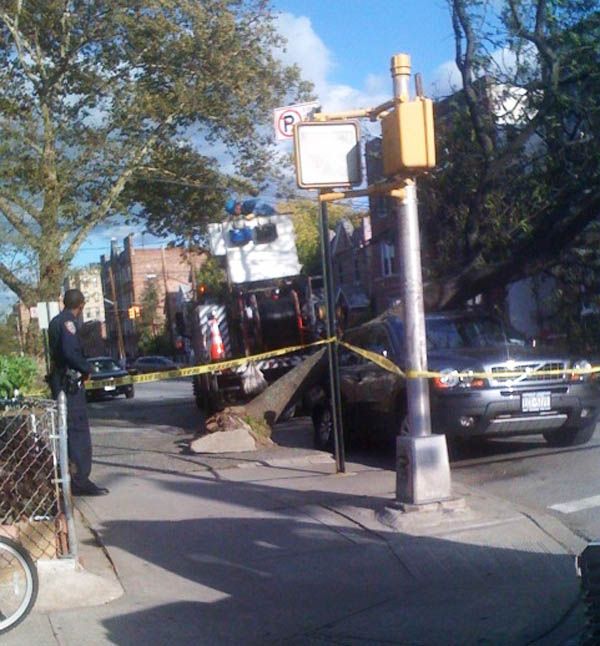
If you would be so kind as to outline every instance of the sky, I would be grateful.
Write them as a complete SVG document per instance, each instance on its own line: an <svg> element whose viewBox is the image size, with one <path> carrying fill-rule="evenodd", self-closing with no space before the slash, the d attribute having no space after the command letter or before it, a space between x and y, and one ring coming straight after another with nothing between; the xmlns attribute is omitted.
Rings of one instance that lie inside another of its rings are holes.
<svg viewBox="0 0 600 646"><path fill-rule="evenodd" d="M272 0L273 9L278 13L277 27L288 41L286 52L280 54L285 63L295 63L300 66L304 78L313 82L317 96L324 112L375 106L392 97L392 83L389 68L392 55L405 52L411 56L413 72L422 73L426 93L432 96L448 94L452 85L458 85L457 71L453 62L454 44L449 10L445 0ZM134 233L134 246L158 246L167 242L128 226L106 222L96 229L83 244L73 263L75 267L99 261L101 254L109 254L111 237L121 242L128 233ZM10 296L0 293L0 302L10 300Z"/></svg>
<svg viewBox="0 0 600 646"><path fill-rule="evenodd" d="M285 63L295 63L299 65L305 78L313 82L324 112L353 108L372 107L392 97L392 84L389 68L391 56L398 53L411 54L413 72L421 72L427 93L434 96L448 93L452 83L458 83L456 67L453 62L454 44L449 10L445 0L272 0L272 7L278 15L277 27L288 41L286 52L281 54ZM98 261L102 253L109 253L111 237L117 238L120 244L127 233L134 232L134 245L158 246L165 241L127 226L110 224L100 226L86 241L73 262L77 266Z"/></svg>

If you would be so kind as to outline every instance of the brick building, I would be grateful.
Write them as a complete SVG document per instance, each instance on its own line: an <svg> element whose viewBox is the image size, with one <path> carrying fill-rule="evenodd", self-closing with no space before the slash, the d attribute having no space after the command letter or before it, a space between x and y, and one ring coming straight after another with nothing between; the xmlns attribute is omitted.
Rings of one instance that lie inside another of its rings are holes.
<svg viewBox="0 0 600 646"><path fill-rule="evenodd" d="M75 269L69 272L63 283L64 290L73 289L78 289L84 294L85 304L82 316L82 326L81 333L83 349L88 357L103 355L107 352L105 317L105 307L100 268L99 264L93 264L86 267Z"/></svg>
<svg viewBox="0 0 600 646"><path fill-rule="evenodd" d="M110 354L116 357L123 353L130 357L138 356L139 326L139 319L129 319L129 310L134 306L141 309L145 295L149 289L155 290L159 304L153 314L152 326L157 334L165 329L171 340L176 340L175 316L179 293L191 290L195 273L207 258L206 252L190 252L180 248L146 248L133 246L133 235L129 234L124 240L123 249L119 248L115 239L111 243L111 252L109 257L101 256L101 276L104 296L108 301L106 310L107 335ZM124 347L120 352L118 329L120 325Z"/></svg>
<svg viewBox="0 0 600 646"><path fill-rule="evenodd" d="M96 264L70 271L64 281L64 290L73 289L79 289L84 295L86 300L82 317L84 323L91 321L98 321L104 324L105 318L105 311L104 296L102 286L100 266Z"/></svg>

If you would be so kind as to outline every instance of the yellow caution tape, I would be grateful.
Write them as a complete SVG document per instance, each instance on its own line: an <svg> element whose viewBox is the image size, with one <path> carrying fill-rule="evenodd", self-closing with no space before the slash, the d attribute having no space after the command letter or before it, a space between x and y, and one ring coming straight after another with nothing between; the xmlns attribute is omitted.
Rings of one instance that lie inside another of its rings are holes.
<svg viewBox="0 0 600 646"><path fill-rule="evenodd" d="M94 390L106 387L145 383L212 373L241 366L248 363L264 360L307 349L336 342L341 346L366 359L386 370L399 376L407 379L428 378L440 378L446 376L445 372L409 370L405 372L390 359L374 352L361 348L340 340L335 337L331 337L308 344L292 346L241 358L188 367L181 369L135 375L113 379L88 381L84 384L86 390ZM495 372L455 372L459 378L506 379L522 377L528 371L507 370ZM537 376L582 375L590 375L600 372L600 365L586 369L576 369L572 368L545 370L537 370L529 374Z"/></svg>
<svg viewBox="0 0 600 646"><path fill-rule="evenodd" d="M173 370L134 375L112 379L86 381L85 390L94 390L108 387L152 382L211 373L241 366L248 363L264 360L335 342L335 338L328 338L308 344L286 347L246 357Z"/></svg>
<svg viewBox="0 0 600 646"><path fill-rule="evenodd" d="M521 370L511 370L491 372L456 371L456 375L460 378L477 378L486 379L490 378L494 379L501 378L517 378L528 374L538 376L583 375L590 375L600 372L600 366L577 369L573 368L538 370L530 372ZM426 378L438 378L446 376L446 373L434 371L424 371L410 370L406 372L402 371L397 365L387 358L381 355L347 343L342 341L337 341L340 345L357 354L369 360L384 369L407 379Z"/></svg>
<svg viewBox="0 0 600 646"><path fill-rule="evenodd" d="M340 340L338 344L348 349L354 353L367 359L388 371L403 377L407 376L394 362L381 355L347 343Z"/></svg>

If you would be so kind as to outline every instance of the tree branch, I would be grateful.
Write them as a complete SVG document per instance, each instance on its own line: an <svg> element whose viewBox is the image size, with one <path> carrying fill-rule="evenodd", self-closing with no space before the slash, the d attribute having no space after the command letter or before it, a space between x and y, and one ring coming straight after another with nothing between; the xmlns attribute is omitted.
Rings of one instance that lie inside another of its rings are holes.
<svg viewBox="0 0 600 646"><path fill-rule="evenodd" d="M9 201L4 197L0 195L0 208L5 218L21 236L27 244L37 250L39 243L39 239L25 224L22 217L13 208Z"/></svg>
<svg viewBox="0 0 600 646"><path fill-rule="evenodd" d="M30 56L32 60L35 60L35 52L33 47L23 38L19 28L19 17L22 7L22 1L17 2L16 16L14 20L5 12L0 12L0 19L6 26L13 38L15 45L18 57L24 72L32 83L37 84L39 79L36 75L32 73L29 67L26 63L26 56L25 52Z"/></svg>
<svg viewBox="0 0 600 646"><path fill-rule="evenodd" d="M17 278L14 274L5 264L0 262L0 281L1 281L26 304L32 304L33 302L34 291L31 286Z"/></svg>
<svg viewBox="0 0 600 646"><path fill-rule="evenodd" d="M172 113L165 120L155 131L148 141L137 150L123 170L104 199L92 212L85 225L80 228L69 245L64 256L65 264L70 263L77 250L90 232L107 214L125 187L128 181L137 169L142 161L151 149L158 139L162 131L171 124L177 113Z"/></svg>
<svg viewBox="0 0 600 646"><path fill-rule="evenodd" d="M507 284L523 278L532 273L558 264L560 260L560 252L582 232L588 224L596 218L600 207L600 192L592 193L567 216L562 216L570 210L572 194L565 188L550 208L553 212L539 215L538 222L523 240L512 245L510 257L497 263L486 263L481 254L474 258L459 273L443 282L441 287L431 283L426 286L427 300L428 307L448 308L460 305L470 298L487 291L490 287ZM549 222L552 213L558 213L563 217L552 226Z"/></svg>
<svg viewBox="0 0 600 646"><path fill-rule="evenodd" d="M29 215L33 220L39 224L41 215L40 211L32 203L20 196L12 195L7 195L6 193L0 192L0 198L8 202L12 202L23 211Z"/></svg>

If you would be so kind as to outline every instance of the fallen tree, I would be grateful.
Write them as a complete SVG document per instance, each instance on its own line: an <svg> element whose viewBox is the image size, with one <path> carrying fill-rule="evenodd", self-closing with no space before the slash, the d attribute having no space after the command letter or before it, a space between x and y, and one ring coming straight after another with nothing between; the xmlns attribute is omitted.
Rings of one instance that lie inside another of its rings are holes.
<svg viewBox="0 0 600 646"><path fill-rule="evenodd" d="M245 431L247 435L259 444L270 444L270 429L279 420L286 409L301 401L304 393L312 387L323 381L327 370L327 349L321 348L269 386L262 392L244 405L231 406L208 417L205 424L205 433ZM204 445L193 440L190 445L190 449L195 452L204 452ZM239 436L241 450L248 450L247 437ZM233 444L227 444L227 450L232 451Z"/></svg>

